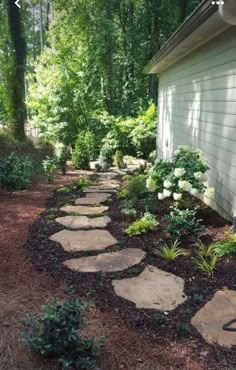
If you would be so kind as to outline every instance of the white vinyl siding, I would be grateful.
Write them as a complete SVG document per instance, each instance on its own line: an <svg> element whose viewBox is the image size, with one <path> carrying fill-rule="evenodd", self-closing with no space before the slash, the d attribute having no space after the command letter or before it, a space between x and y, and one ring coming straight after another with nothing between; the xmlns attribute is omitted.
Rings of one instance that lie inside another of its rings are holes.
<svg viewBox="0 0 236 370"><path fill-rule="evenodd" d="M193 148L199 148L203 150L208 160L210 168L208 175L210 185L216 188L215 202L210 204L222 214L229 219L236 215L236 27L230 27L229 29L174 64L159 74L159 129L158 142L159 152L162 157L171 157L178 145L186 144Z"/></svg>

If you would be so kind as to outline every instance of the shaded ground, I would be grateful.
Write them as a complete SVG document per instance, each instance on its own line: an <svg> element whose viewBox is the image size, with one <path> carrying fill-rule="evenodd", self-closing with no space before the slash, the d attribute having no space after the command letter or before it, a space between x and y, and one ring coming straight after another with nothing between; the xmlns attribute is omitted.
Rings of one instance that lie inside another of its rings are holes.
<svg viewBox="0 0 236 370"><path fill-rule="evenodd" d="M67 176L58 176L54 185L47 185L41 181L40 177L35 178L29 190L22 192L16 192L14 199L1 192L0 197L1 204L0 213L1 224L0 229L0 323L0 370L29 370L40 369L44 370L57 369L56 365L42 360L34 356L19 344L18 340L22 327L21 320L25 312L38 310L53 294L62 297L67 278L59 279L55 270L57 262L51 267L56 278L45 273L48 260L43 262L44 254L38 253L37 260L33 263L42 271L37 271L27 257L27 251L23 246L26 241L29 227L44 209L45 200L51 193L54 188L71 182L78 178L78 174L71 173ZM197 344L193 339L190 344L187 338L179 342L175 341L171 343L157 341L152 331L145 331L145 339L141 335L142 330L137 330L138 322L131 326L127 321L129 316L123 318L119 310L114 303L105 311L100 304L88 312L89 326L88 333L95 336L106 335L108 339L99 359L99 363L102 370L150 370L187 369L192 370L211 369L204 362L205 354L196 350ZM81 279L77 287L81 292L87 288L86 279ZM37 221L36 225L45 224L45 216ZM104 307L108 308L111 296L109 292L107 302L104 302ZM58 257L49 253L51 262ZM56 226L51 224L50 234ZM49 206L53 206L54 200L48 202ZM106 289L106 278L102 290ZM217 367L222 370L225 367Z"/></svg>

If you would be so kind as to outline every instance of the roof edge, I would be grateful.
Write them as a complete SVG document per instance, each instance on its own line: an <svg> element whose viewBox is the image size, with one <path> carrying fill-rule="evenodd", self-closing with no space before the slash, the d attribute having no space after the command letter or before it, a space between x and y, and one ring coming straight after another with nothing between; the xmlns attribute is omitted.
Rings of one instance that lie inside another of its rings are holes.
<svg viewBox="0 0 236 370"><path fill-rule="evenodd" d="M168 40L163 46L154 56L148 64L144 67L144 73L149 74L155 73L153 70L154 66L159 62L166 56L178 45L188 36L194 31L202 24L211 16L218 11L218 5L214 4L214 5L208 0L204 0L186 20L175 32Z"/></svg>

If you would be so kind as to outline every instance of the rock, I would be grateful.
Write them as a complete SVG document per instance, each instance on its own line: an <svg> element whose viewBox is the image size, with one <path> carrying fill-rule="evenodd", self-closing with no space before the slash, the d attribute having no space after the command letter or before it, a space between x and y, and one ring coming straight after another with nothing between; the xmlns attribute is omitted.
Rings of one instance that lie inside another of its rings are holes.
<svg viewBox="0 0 236 370"><path fill-rule="evenodd" d="M107 184L105 183L89 186L90 189L94 189L107 190L115 189L115 190L119 188L119 183L117 183L113 184L108 182Z"/></svg>
<svg viewBox="0 0 236 370"><path fill-rule="evenodd" d="M102 196L104 194L101 194L101 196L87 197L85 198L78 198L75 202L76 205L96 205L106 201L107 199L107 197L106 196Z"/></svg>
<svg viewBox="0 0 236 370"><path fill-rule="evenodd" d="M232 290L222 290L216 292L212 299L207 303L196 313L191 322L198 331L206 341L211 344L216 343L222 346L227 347L231 347L236 345L236 332L232 332L223 330L222 327L227 323L232 320L236 319L236 291ZM236 327L235 323L232 327Z"/></svg>
<svg viewBox="0 0 236 370"><path fill-rule="evenodd" d="M98 172L97 175L98 177L103 179L103 178L111 180L112 179L114 179L118 177L119 175L117 173L111 172Z"/></svg>
<svg viewBox="0 0 236 370"><path fill-rule="evenodd" d="M110 218L106 216L93 218L90 218L86 216L66 216L64 217L60 217L55 220L58 223L66 227L74 229L83 229L85 230L99 228L103 229L104 228L111 222Z"/></svg>
<svg viewBox="0 0 236 370"><path fill-rule="evenodd" d="M82 206L65 206L67 207L63 207L60 209L62 212L69 213L77 213L81 215L93 215L101 213L108 211L109 207L105 206L90 207Z"/></svg>
<svg viewBox="0 0 236 370"><path fill-rule="evenodd" d="M152 266L148 265L139 276L131 278L119 280L113 280L112 284L117 295L134 303L137 308L156 309L162 311L170 311L175 309L178 305L183 303L188 298L184 293L184 280L181 278Z"/></svg>
<svg viewBox="0 0 236 370"><path fill-rule="evenodd" d="M112 194L108 193L86 193L86 197L91 198L100 198L106 200L112 196Z"/></svg>
<svg viewBox="0 0 236 370"><path fill-rule="evenodd" d="M104 249L117 243L117 241L108 231L104 230L79 231L78 231L63 230L55 234L50 237L50 240L55 241L61 244L63 248L67 251L95 251Z"/></svg>
<svg viewBox="0 0 236 370"><path fill-rule="evenodd" d="M90 188L86 188L82 191L85 193L115 193L118 191L115 189L101 189L97 187L98 188L92 188L88 187Z"/></svg>
<svg viewBox="0 0 236 370"><path fill-rule="evenodd" d="M145 252L139 249L135 248L129 248L116 252L108 253L104 253L96 256L92 256L80 258L75 258L64 262L64 265L73 270L83 272L110 272L121 271L138 264L142 261L146 254Z"/></svg>

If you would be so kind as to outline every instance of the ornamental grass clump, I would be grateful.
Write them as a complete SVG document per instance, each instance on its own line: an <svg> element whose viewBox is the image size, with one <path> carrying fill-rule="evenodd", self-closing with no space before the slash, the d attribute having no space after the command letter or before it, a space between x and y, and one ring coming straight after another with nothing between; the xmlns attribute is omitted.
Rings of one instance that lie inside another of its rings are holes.
<svg viewBox="0 0 236 370"><path fill-rule="evenodd" d="M194 196L200 193L204 194L210 198L214 198L214 189L209 187L208 188L206 172L209 169L206 160L200 150L192 150L187 146L179 146L175 152L173 158L162 160L156 160L154 166L150 169L146 184L149 191L152 192L158 191L158 200L163 200L166 198L172 197L177 202L181 200L183 196L183 193L187 192Z"/></svg>
<svg viewBox="0 0 236 370"><path fill-rule="evenodd" d="M155 216L150 213L145 213L143 217L141 219L137 220L130 225L125 231L126 234L131 235L139 235L147 233L147 232L155 230L159 225L159 223L156 219Z"/></svg>

